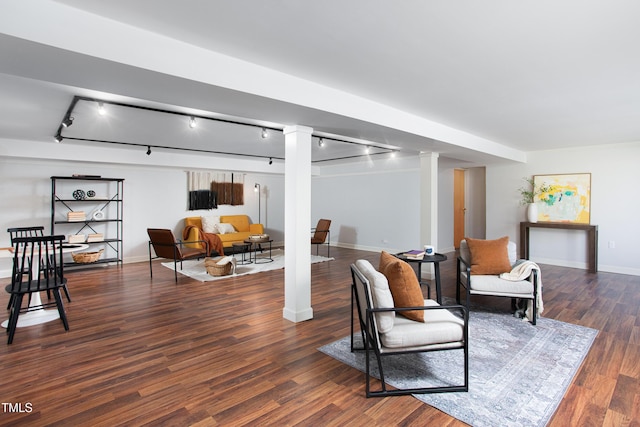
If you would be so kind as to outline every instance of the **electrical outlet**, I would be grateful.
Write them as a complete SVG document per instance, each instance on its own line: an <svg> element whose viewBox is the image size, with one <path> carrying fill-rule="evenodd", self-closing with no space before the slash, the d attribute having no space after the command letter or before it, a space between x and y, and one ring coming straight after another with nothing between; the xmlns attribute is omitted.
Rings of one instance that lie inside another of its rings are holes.
<svg viewBox="0 0 640 427"><path fill-rule="evenodd" d="M615 241L609 241L608 244L608 248L613 249L615 248Z"/></svg>

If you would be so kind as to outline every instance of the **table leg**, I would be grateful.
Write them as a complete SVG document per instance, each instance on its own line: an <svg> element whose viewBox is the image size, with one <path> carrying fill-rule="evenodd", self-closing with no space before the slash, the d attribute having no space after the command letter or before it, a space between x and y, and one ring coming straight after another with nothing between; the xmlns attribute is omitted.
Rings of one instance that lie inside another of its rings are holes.
<svg viewBox="0 0 640 427"><path fill-rule="evenodd" d="M435 275L436 289L436 300L440 305L442 302L441 288L440 279L439 266L439 262L434 262Z"/></svg>

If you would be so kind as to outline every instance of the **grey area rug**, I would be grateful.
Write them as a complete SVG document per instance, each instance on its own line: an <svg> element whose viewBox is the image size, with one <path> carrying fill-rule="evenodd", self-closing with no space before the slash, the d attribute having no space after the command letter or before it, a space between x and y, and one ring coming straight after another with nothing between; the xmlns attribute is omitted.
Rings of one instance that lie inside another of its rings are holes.
<svg viewBox="0 0 640 427"><path fill-rule="evenodd" d="M226 279L231 277L252 274L284 268L284 250L278 248L272 250L271 254L266 250L258 254L258 264L253 263L242 265L238 264L234 275L217 277L212 276L207 273L204 264L204 260L192 260L184 261L181 270L178 262L178 273L203 282ZM335 259L321 256L311 255L311 264L322 262L329 261ZM173 270L175 264L171 261L162 263L163 266ZM234 255L239 262L242 258L242 254ZM267 262L270 254L273 261Z"/></svg>
<svg viewBox="0 0 640 427"><path fill-rule="evenodd" d="M544 318L539 318L536 326L505 313L472 310L470 314L469 363L469 392L413 395L418 399L472 426L545 426L557 408L573 378L590 348L598 332L593 329ZM383 358L383 366L387 384L401 388L420 387L427 385L460 384L463 380L462 367L463 359L462 350L400 355ZM350 340L348 336L322 347L320 351L364 372L365 366L364 351L350 352ZM372 373L379 378L375 356L371 356ZM359 331L355 337L360 348L362 340Z"/></svg>

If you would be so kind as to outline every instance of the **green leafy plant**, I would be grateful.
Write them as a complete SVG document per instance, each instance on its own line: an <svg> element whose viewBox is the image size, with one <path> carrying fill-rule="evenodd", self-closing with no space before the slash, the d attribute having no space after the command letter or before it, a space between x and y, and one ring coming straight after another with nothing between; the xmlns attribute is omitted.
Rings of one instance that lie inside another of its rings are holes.
<svg viewBox="0 0 640 427"><path fill-rule="evenodd" d="M518 190L521 196L520 205L526 205L534 202L536 196L541 194L548 193L553 191L553 187L547 184L543 184L536 188L534 182L534 178L528 178L524 177L522 178L527 184L527 186L520 187Z"/></svg>

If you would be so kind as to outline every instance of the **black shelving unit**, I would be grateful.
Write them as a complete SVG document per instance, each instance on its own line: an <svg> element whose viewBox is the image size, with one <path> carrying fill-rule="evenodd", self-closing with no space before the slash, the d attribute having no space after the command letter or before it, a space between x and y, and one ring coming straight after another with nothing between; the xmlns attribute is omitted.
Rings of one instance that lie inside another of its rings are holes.
<svg viewBox="0 0 640 427"><path fill-rule="evenodd" d="M96 176L75 176L69 177L51 176L51 234L62 234L67 236L82 234L102 234L102 240L81 242L89 245L88 252L94 252L104 248L103 256L94 263L76 263L71 259L65 263L65 267L86 266L96 264L115 263L122 266L123 246L122 234L123 214L123 178L104 178ZM84 217L74 218L72 216L84 212Z"/></svg>

